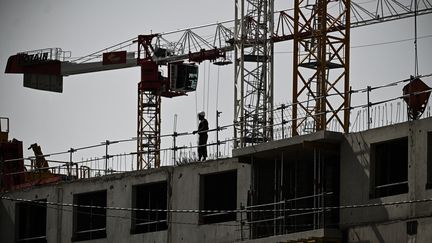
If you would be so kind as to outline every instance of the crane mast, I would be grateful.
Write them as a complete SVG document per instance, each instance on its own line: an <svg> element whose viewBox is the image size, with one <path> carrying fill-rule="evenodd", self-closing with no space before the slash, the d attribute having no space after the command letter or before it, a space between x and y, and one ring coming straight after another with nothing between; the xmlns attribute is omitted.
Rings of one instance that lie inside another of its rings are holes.
<svg viewBox="0 0 432 243"><path fill-rule="evenodd" d="M160 163L160 125L161 97L161 91L164 79L159 75L158 66L152 59L152 55L154 51L151 47L151 41L157 35L147 35L149 36L140 35L138 38L138 57L137 62L141 69L141 79L138 85L138 92L137 137L137 168L140 169L155 167L159 167Z"/></svg>
<svg viewBox="0 0 432 243"><path fill-rule="evenodd" d="M234 135L236 143L234 147L243 147L272 140L273 136L272 128L273 120L273 42L271 38L273 31L273 25L274 0L236 0L235 5L235 16L234 39L235 46L234 53L235 74L234 95L234 119L236 123Z"/></svg>
<svg viewBox="0 0 432 243"><path fill-rule="evenodd" d="M333 2L326 0L295 0L294 15L294 33L293 78L292 103L293 107L292 128L292 135L295 136L304 132L326 130L331 121L335 121L341 127L344 132L348 132L349 124L349 48L350 26L350 0L338 0L339 11L330 12L328 6Z"/></svg>

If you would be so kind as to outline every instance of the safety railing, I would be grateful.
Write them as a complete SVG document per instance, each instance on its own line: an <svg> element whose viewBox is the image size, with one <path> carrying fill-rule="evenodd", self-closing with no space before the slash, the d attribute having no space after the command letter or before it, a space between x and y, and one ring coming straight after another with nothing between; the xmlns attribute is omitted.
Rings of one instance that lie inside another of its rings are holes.
<svg viewBox="0 0 432 243"><path fill-rule="evenodd" d="M137 170L136 138L119 140L107 140L95 145L69 149L61 152L47 154L43 155L49 162L50 168L36 168L31 161L36 158L33 156L3 161L3 163L11 163L23 161L26 171L9 173L1 172L5 175L28 174L40 174L44 169L48 169L53 174L63 175L70 179L88 178ZM351 90L351 99L354 103L349 108L351 115L350 132L358 132L374 128L400 123L408 120L407 106L403 99L404 95L388 98L378 97L375 101L371 97L372 92L380 89L389 94L388 88L397 88L401 94L400 84L408 83L411 79L406 79L381 86L356 90ZM198 161L196 140L197 136L189 132L175 132L161 135L161 147L160 154L161 166L177 166ZM215 128L211 128L208 132L210 139L207 144L207 160L215 160L231 157L233 149L240 138L233 138L234 128L241 123L237 121L231 124L222 125L217 122ZM291 114L292 104L281 104L272 110L273 124L268 125L273 131L273 140L285 139L292 136L292 124L293 120ZM312 118L308 120L298 130L300 135L312 133L317 130ZM326 126L329 131L343 132L338 122L331 122ZM421 118L431 117L431 106L429 101ZM131 152L117 152L119 147L126 148ZM432 74L420 76L429 80ZM368 96L366 103L358 102ZM97 155L89 158L89 154ZM353 96L359 96L356 100Z"/></svg>
<svg viewBox="0 0 432 243"><path fill-rule="evenodd" d="M25 54L29 57L29 61L34 60L43 61L54 60L58 60L63 61L71 57L71 52L69 51L65 51L60 48L43 48L45 49L41 49L23 52L19 53L20 54Z"/></svg>

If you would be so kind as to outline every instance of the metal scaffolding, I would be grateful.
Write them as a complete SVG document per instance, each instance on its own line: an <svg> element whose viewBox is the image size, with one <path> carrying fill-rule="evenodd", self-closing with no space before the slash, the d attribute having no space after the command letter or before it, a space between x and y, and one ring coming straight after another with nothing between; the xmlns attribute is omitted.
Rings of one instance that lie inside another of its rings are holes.
<svg viewBox="0 0 432 243"><path fill-rule="evenodd" d="M306 143L291 150L279 151L272 151L273 157L261 157L257 154L250 157L252 168L251 174L252 186L250 193L250 203L243 208L248 212L241 216L242 224L242 229L249 233L249 239L286 234L303 231L334 227L338 220L338 211L325 209L339 205L338 196L339 178L336 176L339 172L338 146L318 143Z"/></svg>

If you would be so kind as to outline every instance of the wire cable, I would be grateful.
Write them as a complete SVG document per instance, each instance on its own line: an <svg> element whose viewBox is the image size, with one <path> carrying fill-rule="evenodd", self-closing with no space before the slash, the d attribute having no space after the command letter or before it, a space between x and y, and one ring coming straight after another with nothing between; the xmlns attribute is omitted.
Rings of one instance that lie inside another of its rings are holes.
<svg viewBox="0 0 432 243"><path fill-rule="evenodd" d="M382 202L361 204L343 205L336 206L314 207L294 208L274 209L244 209L222 210L189 209L163 209L141 208L118 207L114 206L105 206L87 205L83 205L71 203L63 203L47 201L37 201L28 199L20 198L14 198L7 196L1 195L0 199L9 201L22 202L27 202L51 205L56 206L76 207L102 209L120 211L135 211L156 212L179 213L242 213L265 212L285 212L306 211L329 210L351 209L368 208L374 207L393 206L408 204L425 203L432 202L432 198L428 198L411 200L407 200L388 202ZM252 205L255 206L260 206L258 205Z"/></svg>
<svg viewBox="0 0 432 243"><path fill-rule="evenodd" d="M414 72L415 76L418 76L418 66L419 68L418 59L418 55L417 38L417 20L418 4L417 0L414 0L414 49L415 55L414 53L415 62L414 66L415 64Z"/></svg>
<svg viewBox="0 0 432 243"><path fill-rule="evenodd" d="M92 213L84 211L78 211L77 209L76 213L90 215L97 216L101 216L109 218L123 219L128 220L142 221L149 222L159 223L164 221L159 220L152 221L148 219L145 219L137 217L129 216L131 217L118 215L104 214ZM45 201L40 201L40 203L37 201L33 201L29 202L22 202L25 203L31 204L35 204L41 207L44 207L48 209L58 210L58 207L63 205L58 205L54 206L49 204L46 204ZM167 220L166 222L167 224L178 225L193 225L195 226L200 224L196 223L193 223ZM239 224L216 223L215 223L213 224L216 226L239 226ZM61 211L69 213L74 213L74 210L65 208L62 208Z"/></svg>
<svg viewBox="0 0 432 243"><path fill-rule="evenodd" d="M216 111L220 110L219 109L218 105L219 97L219 91L220 75L220 68L218 65L217 70L217 80L216 95Z"/></svg>
<svg viewBox="0 0 432 243"><path fill-rule="evenodd" d="M208 62L208 72L207 83L208 81L207 90L207 99L206 114L209 114L209 104L210 88L210 80L211 68L211 64L212 63Z"/></svg>

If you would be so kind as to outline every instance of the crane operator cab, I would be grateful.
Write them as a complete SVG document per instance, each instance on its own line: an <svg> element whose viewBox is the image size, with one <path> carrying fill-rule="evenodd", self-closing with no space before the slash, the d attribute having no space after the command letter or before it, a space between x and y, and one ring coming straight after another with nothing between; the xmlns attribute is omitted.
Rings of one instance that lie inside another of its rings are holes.
<svg viewBox="0 0 432 243"><path fill-rule="evenodd" d="M197 87L198 79L198 65L191 63L170 63L169 66L169 72L170 86L171 90L179 92L183 92L187 93L188 92L195 91Z"/></svg>

